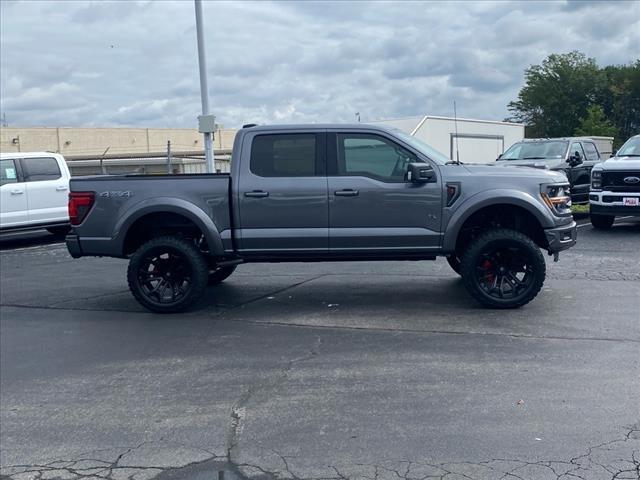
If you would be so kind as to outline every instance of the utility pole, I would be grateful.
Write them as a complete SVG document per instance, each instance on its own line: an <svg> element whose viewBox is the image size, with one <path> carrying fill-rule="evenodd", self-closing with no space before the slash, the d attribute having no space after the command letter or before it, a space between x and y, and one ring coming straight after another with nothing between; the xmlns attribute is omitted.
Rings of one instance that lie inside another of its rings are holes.
<svg viewBox="0 0 640 480"><path fill-rule="evenodd" d="M202 12L202 0L194 0L195 4L196 26L198 53L200 82L202 111L202 115L198 117L199 125L199 130L204 136L204 144L206 165L208 173L215 173L213 147L212 148L213 134L215 127L215 117L209 113L208 84L207 80L206 61L203 27Z"/></svg>
<svg viewBox="0 0 640 480"><path fill-rule="evenodd" d="M171 148L171 142L169 139L167 142L167 174L171 174L171 165L172 161Z"/></svg>

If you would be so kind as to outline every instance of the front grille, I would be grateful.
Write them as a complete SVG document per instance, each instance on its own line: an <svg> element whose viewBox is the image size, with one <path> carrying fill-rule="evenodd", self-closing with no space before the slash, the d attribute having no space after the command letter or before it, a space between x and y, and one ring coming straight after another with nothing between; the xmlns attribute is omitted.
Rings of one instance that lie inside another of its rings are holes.
<svg viewBox="0 0 640 480"><path fill-rule="evenodd" d="M636 177L640 178L640 172L625 171L619 172L602 172L602 186L603 190L626 192L640 192L640 183L632 184L625 183L624 180L627 177Z"/></svg>
<svg viewBox="0 0 640 480"><path fill-rule="evenodd" d="M602 200L605 203L609 203L618 202L622 203L623 202L623 198L640 198L634 195L630 195L629 197L613 196L611 196L603 195Z"/></svg>

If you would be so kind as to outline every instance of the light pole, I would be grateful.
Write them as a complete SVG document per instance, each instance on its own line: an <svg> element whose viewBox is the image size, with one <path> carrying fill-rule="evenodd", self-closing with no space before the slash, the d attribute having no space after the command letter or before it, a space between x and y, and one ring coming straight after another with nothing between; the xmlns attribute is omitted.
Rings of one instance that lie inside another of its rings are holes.
<svg viewBox="0 0 640 480"><path fill-rule="evenodd" d="M200 82L202 111L202 115L198 117L199 125L199 130L204 136L204 145L207 173L215 173L214 161L214 157L212 145L213 133L215 130L215 116L209 114L208 85L206 67L206 59L202 20L202 0L195 0L196 28L198 52Z"/></svg>

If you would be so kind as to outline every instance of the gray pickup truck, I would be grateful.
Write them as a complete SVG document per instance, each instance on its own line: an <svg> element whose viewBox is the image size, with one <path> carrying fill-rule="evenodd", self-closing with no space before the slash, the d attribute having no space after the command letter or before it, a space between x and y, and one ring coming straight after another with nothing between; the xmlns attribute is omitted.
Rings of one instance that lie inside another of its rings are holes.
<svg viewBox="0 0 640 480"><path fill-rule="evenodd" d="M206 286L219 283L232 274L238 264L252 262L415 260L431 260L444 255L453 269L460 274L469 293L483 305L498 308L516 308L535 298L545 279L546 265L541 248L553 255L576 244L576 225L571 214L567 176L545 170L457 164L414 137L378 126L357 125L245 126L235 137L230 174L146 176L134 175L72 178L69 211L73 232L65 238L72 257L107 256L129 259L128 282L133 296L148 309L161 313L182 311L201 298Z"/></svg>

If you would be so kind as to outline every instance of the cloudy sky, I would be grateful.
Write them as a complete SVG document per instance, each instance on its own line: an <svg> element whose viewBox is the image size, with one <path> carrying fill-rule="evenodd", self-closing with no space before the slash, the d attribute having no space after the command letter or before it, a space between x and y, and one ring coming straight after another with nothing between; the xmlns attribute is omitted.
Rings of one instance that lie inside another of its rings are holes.
<svg viewBox="0 0 640 480"><path fill-rule="evenodd" d="M452 116L452 101L456 98L459 117L502 120L508 114L506 106L522 86L524 68L541 62L549 53L564 53L576 49L596 58L600 65L627 63L640 57L640 0L620 2L575 1L511 2L322 2L204 2L204 12L211 110L225 127L237 127L244 123L350 122L359 111L363 121L423 114ZM0 108L10 126L120 126L195 127L200 104L193 1L1 1Z"/></svg>

